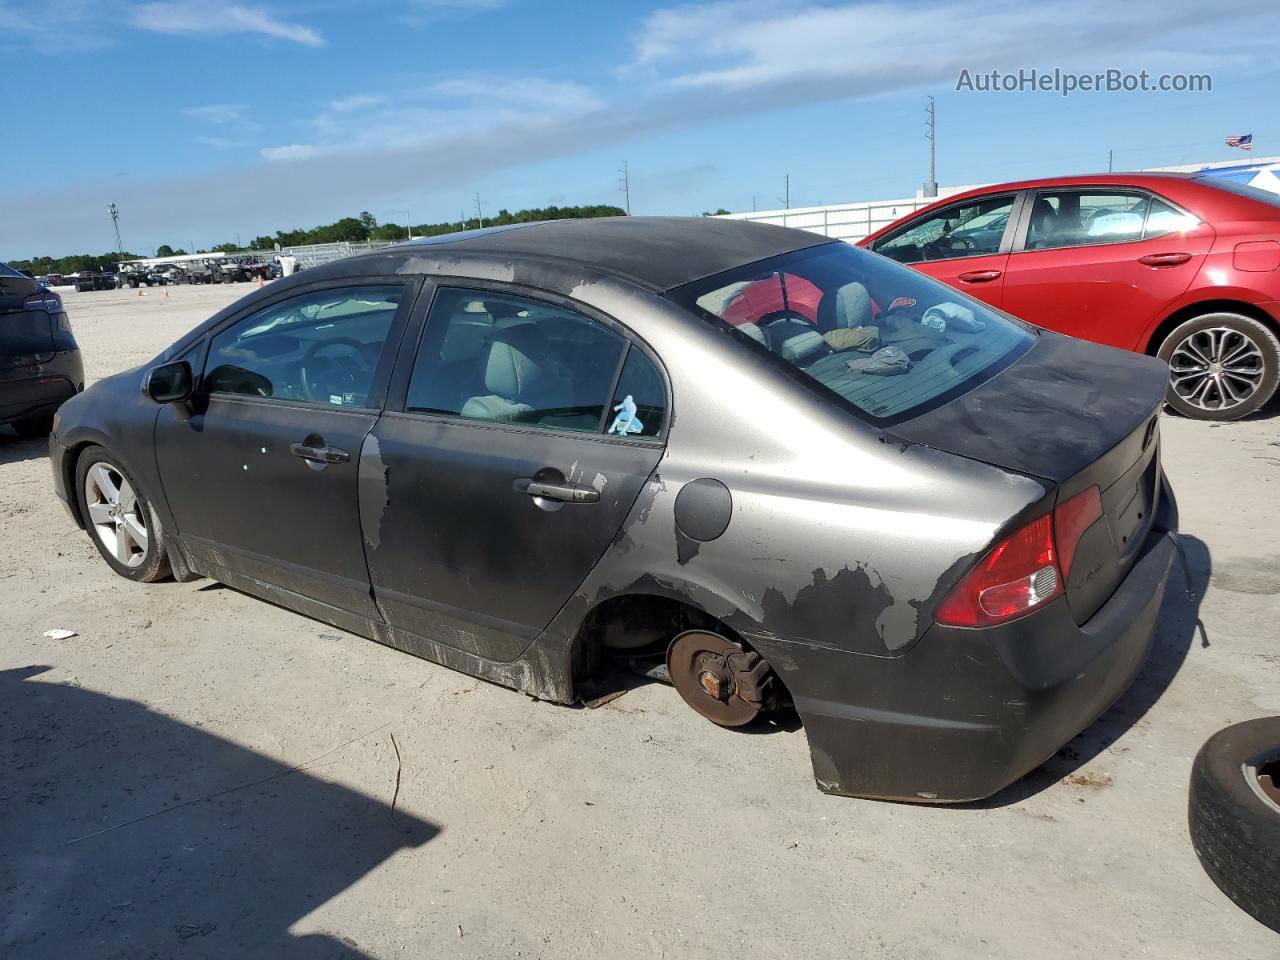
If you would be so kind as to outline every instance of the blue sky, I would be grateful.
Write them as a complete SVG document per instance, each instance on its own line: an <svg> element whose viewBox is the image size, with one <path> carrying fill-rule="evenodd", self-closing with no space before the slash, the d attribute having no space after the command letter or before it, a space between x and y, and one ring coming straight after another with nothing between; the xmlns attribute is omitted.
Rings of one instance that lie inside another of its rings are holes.
<svg viewBox="0 0 1280 960"><path fill-rule="evenodd" d="M927 176L927 143L922 139L925 97L937 96L939 183L964 184L1103 169L1112 148L1117 169L1248 157L1222 144L1227 134L1253 132L1258 155L1280 154L1280 123L1274 105L1280 72L1280 10L1183 0L984 0L893 0L871 3L740 0L683 4L517 0L166 0L0 0L0 81L10 126L0 161L0 258L106 251L113 245L106 203L118 203L125 246L146 253L159 244L205 246L369 210L380 220L440 221L472 213L477 190L486 209L621 201L616 174L624 158L630 165L633 213L662 215L778 207L788 173L792 206L910 196ZM958 72L1032 68L1211 73L1212 93L957 93Z"/></svg>

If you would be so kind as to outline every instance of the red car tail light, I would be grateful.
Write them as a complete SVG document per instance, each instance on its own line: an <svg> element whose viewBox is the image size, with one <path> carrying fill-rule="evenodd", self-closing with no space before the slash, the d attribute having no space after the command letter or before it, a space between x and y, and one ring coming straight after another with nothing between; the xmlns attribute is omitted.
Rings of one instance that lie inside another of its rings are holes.
<svg viewBox="0 0 1280 960"><path fill-rule="evenodd" d="M1059 560L1064 580L1069 575L1080 538L1103 515L1099 489L1095 484L1066 501L1058 504L1053 513L1054 538L1059 552Z"/></svg>
<svg viewBox="0 0 1280 960"><path fill-rule="evenodd" d="M1034 520L996 545L957 585L936 609L935 621L948 626L981 627L1005 622L1027 614L1061 595L1063 578L1058 563L1054 541L1052 515L1046 514Z"/></svg>

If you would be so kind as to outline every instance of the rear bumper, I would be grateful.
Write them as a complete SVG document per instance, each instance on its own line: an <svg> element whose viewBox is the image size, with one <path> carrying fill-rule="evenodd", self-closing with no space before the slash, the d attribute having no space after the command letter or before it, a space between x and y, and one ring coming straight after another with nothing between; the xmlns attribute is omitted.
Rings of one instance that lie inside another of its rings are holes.
<svg viewBox="0 0 1280 960"><path fill-rule="evenodd" d="M977 630L934 626L905 655L895 658L870 658L829 651L811 651L812 658L789 649L798 676L787 677L810 744L815 777L821 790L835 794L931 802L961 802L990 796L1037 767L1105 711L1130 685L1148 653L1175 552L1176 506L1167 492L1162 501L1158 527L1151 532L1134 567L1109 600L1083 625L1076 624L1063 598L1034 615L1000 627ZM816 681L802 681L801 674L816 670Z"/></svg>
<svg viewBox="0 0 1280 960"><path fill-rule="evenodd" d="M57 372L45 372L40 375L0 381L0 425L32 417L51 415L66 400L77 393L80 384L69 373Z"/></svg>

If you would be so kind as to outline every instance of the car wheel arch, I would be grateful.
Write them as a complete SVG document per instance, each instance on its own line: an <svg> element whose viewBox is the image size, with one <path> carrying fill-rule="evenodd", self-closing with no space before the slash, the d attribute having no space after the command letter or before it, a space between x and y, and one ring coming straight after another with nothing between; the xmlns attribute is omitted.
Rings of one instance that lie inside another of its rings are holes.
<svg viewBox="0 0 1280 960"><path fill-rule="evenodd" d="M1266 326L1280 338L1280 322L1256 304L1236 299L1212 299L1197 301L1180 307L1168 314L1154 326L1138 350L1150 356L1156 356L1161 346L1173 330L1187 321L1203 315L1222 312L1237 313L1255 320Z"/></svg>
<svg viewBox="0 0 1280 960"><path fill-rule="evenodd" d="M609 652L658 648L685 630L700 629L722 634L749 650L754 649L748 637L731 624L745 619L754 622L745 611L734 610L727 618L717 617L686 595L681 595L674 585L664 585L652 592L624 592L611 595L593 604L581 619L570 641L571 682L575 688L599 674Z"/></svg>

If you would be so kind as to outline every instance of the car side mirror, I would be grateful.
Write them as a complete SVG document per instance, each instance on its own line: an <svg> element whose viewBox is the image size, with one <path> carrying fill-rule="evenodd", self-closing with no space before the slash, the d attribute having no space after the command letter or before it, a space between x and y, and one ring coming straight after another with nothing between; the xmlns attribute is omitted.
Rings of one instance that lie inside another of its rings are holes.
<svg viewBox="0 0 1280 960"><path fill-rule="evenodd" d="M152 401L162 404L184 401L191 397L194 387L194 376L190 363L184 359L159 365L148 371L143 382L143 391Z"/></svg>

